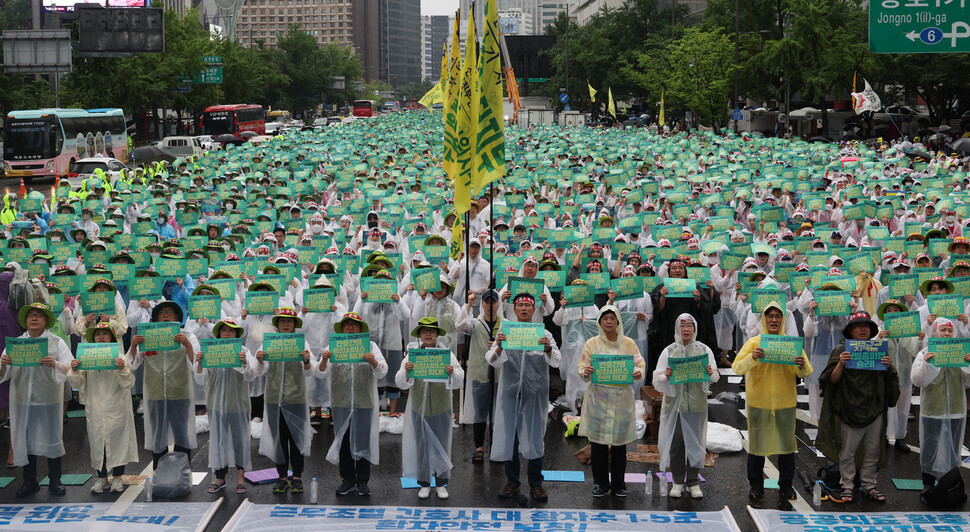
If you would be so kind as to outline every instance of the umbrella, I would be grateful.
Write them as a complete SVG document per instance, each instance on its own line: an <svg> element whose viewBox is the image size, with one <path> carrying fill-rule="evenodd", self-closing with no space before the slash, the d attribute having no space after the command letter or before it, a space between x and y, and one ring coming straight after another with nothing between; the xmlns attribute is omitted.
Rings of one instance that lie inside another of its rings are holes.
<svg viewBox="0 0 970 532"><path fill-rule="evenodd" d="M255 132L251 131L243 131L238 134L238 137L245 139L258 136L259 135Z"/></svg>
<svg viewBox="0 0 970 532"><path fill-rule="evenodd" d="M932 155L924 151L918 150L910 150L905 152L905 156L912 158L912 159L921 158L927 161L931 160L933 157Z"/></svg>
<svg viewBox="0 0 970 532"><path fill-rule="evenodd" d="M826 136L817 136L810 139L809 138L809 142L820 142L831 143L832 139Z"/></svg>
<svg viewBox="0 0 970 532"><path fill-rule="evenodd" d="M228 134L224 134L216 137L212 139L213 142L217 142L221 144L229 144L240 145L244 142L242 140L234 135Z"/></svg>
<svg viewBox="0 0 970 532"><path fill-rule="evenodd" d="M256 136L249 139L250 144L257 144L271 140L274 137L268 136Z"/></svg>
<svg viewBox="0 0 970 532"><path fill-rule="evenodd" d="M877 137L872 137L865 139L862 141L864 144L871 145L875 145L879 144L879 138Z"/></svg>
<svg viewBox="0 0 970 532"><path fill-rule="evenodd" d="M970 138L962 138L957 140L950 145L950 149L955 152L960 153L970 154Z"/></svg>
<svg viewBox="0 0 970 532"><path fill-rule="evenodd" d="M139 162L151 162L163 160L169 162L173 162L177 157L155 146L143 146L134 149L131 153L132 160Z"/></svg>

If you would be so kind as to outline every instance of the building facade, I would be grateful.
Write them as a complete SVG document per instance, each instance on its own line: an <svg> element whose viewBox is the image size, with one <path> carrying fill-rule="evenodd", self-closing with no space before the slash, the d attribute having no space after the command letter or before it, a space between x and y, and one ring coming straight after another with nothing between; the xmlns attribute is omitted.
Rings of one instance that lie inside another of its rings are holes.
<svg viewBox="0 0 970 532"><path fill-rule="evenodd" d="M238 17L235 27L237 41L244 46L254 46L260 41L268 46L275 46L278 38L286 33L292 24L298 25L311 34L320 44L333 43L354 45L353 0L245 0L238 12Z"/></svg>
<svg viewBox="0 0 970 532"><path fill-rule="evenodd" d="M438 81L440 77L441 63L443 46L450 41L451 30L454 18L442 15L421 16L421 29L422 35L421 46L422 68L422 80Z"/></svg>

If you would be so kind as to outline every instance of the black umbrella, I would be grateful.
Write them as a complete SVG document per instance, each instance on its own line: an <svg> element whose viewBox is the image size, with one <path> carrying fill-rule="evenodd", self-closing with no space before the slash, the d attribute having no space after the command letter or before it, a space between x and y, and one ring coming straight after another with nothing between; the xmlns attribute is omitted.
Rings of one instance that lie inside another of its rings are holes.
<svg viewBox="0 0 970 532"><path fill-rule="evenodd" d="M970 154L970 138L962 138L957 140L950 145L950 148L953 152L960 153Z"/></svg>
<svg viewBox="0 0 970 532"><path fill-rule="evenodd" d="M818 142L831 143L832 139L826 136L817 136L810 139L809 138L809 142Z"/></svg>
<svg viewBox="0 0 970 532"><path fill-rule="evenodd" d="M933 157L933 156L925 151L917 150L910 150L905 152L905 155L913 159L921 158L926 161L930 161Z"/></svg>
<svg viewBox="0 0 970 532"><path fill-rule="evenodd" d="M240 145L244 142L242 140L234 135L228 134L224 134L213 138L213 142L217 142L223 144L229 144Z"/></svg>
<svg viewBox="0 0 970 532"><path fill-rule="evenodd" d="M255 132L251 131L243 131L238 134L239 137L245 139L251 138L259 135Z"/></svg>
<svg viewBox="0 0 970 532"><path fill-rule="evenodd" d="M169 162L173 162L177 157L155 146L143 146L134 149L131 153L132 160L139 162L151 162L163 160Z"/></svg>
<svg viewBox="0 0 970 532"><path fill-rule="evenodd" d="M864 140L863 141L864 144L871 145L875 145L879 144L879 138L877 137L871 137Z"/></svg>

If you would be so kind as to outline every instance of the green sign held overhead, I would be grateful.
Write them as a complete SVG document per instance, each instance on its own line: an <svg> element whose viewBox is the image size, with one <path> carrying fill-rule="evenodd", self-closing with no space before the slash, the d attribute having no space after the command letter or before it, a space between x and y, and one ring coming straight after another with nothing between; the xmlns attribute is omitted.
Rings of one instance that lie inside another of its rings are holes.
<svg viewBox="0 0 970 532"><path fill-rule="evenodd" d="M939 1L919 2L900 0L882 0L869 3L869 49L876 53L970 53L970 10L963 1L943 2Z"/></svg>

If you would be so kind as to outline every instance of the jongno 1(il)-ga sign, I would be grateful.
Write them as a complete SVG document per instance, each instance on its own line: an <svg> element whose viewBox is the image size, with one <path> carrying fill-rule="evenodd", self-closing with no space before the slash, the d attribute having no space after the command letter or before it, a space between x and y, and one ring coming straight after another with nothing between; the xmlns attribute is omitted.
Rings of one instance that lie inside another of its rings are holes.
<svg viewBox="0 0 970 532"><path fill-rule="evenodd" d="M963 0L939 1L935 0L920 2L901 0L871 0L869 4L869 38L870 50L877 53L963 53L970 52L970 2Z"/></svg>

